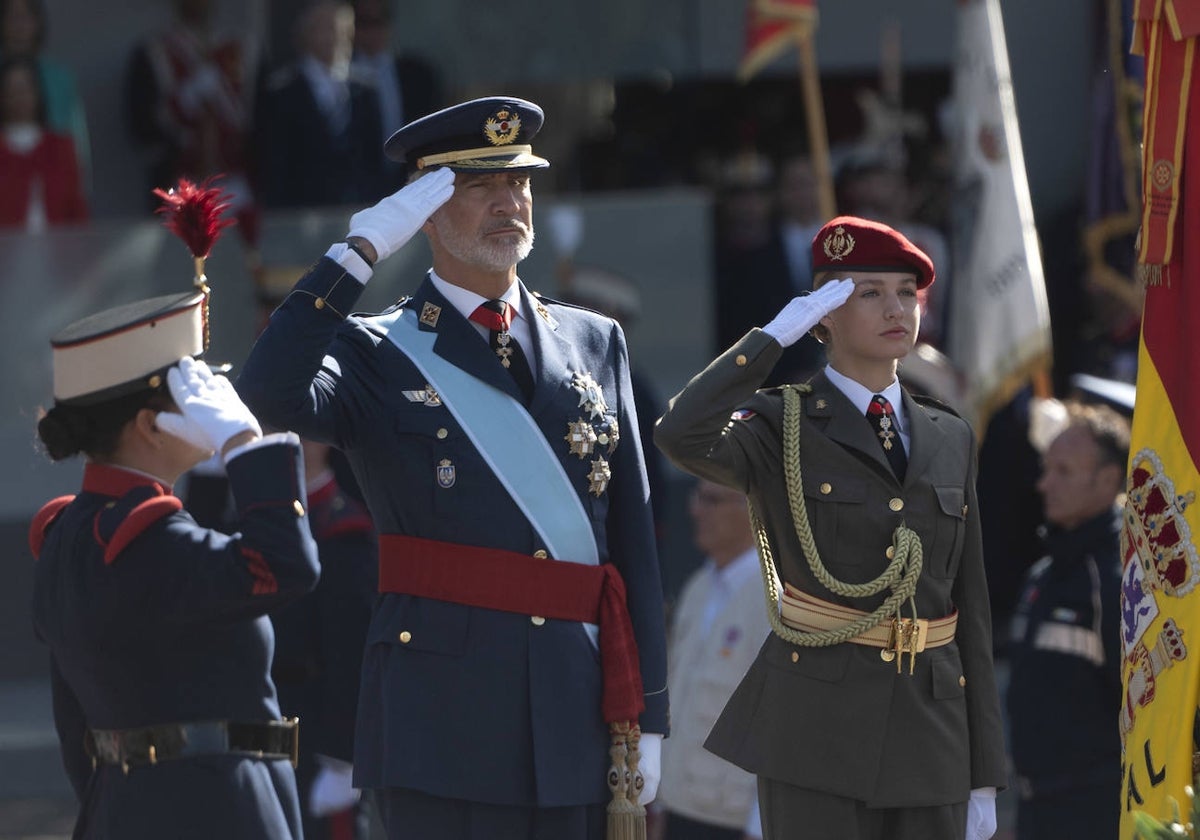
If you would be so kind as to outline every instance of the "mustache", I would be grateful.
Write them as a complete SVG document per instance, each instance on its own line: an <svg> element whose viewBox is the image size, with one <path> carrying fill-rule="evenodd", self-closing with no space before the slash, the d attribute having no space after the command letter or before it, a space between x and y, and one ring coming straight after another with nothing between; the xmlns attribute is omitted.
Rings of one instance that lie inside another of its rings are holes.
<svg viewBox="0 0 1200 840"><path fill-rule="evenodd" d="M531 232L531 226L527 225L520 218L511 218L513 219L504 220L493 223L483 230L484 235L496 232L515 229L527 237Z"/></svg>

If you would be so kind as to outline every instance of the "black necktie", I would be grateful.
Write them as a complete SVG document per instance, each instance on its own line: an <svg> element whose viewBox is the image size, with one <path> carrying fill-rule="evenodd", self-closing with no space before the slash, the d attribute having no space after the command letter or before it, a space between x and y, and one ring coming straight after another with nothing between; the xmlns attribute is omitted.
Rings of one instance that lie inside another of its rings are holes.
<svg viewBox="0 0 1200 840"><path fill-rule="evenodd" d="M899 435L894 412L892 405L883 395L875 394L869 404L866 415L868 420L872 425L895 475L900 482L904 482L907 460L903 445Z"/></svg>
<svg viewBox="0 0 1200 840"><path fill-rule="evenodd" d="M531 399L534 388L533 376L528 361L519 344L509 331L514 313L507 303L501 300L487 300L471 314L470 319L488 329L490 346L499 359L501 364L512 374L527 402Z"/></svg>

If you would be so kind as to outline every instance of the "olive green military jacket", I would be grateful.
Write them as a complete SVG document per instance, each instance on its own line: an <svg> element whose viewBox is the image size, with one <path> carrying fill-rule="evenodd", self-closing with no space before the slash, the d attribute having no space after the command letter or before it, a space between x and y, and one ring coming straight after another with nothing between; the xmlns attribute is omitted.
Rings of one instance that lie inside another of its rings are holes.
<svg viewBox="0 0 1200 840"><path fill-rule="evenodd" d="M883 572L895 528L903 523L920 535L925 560L914 597L918 616L933 619L959 611L955 641L917 654L912 676L905 656L902 673L881 658L879 649L849 642L821 648L797 647L771 634L707 739L707 749L760 776L885 807L940 805L966 801L972 788L1006 785L1002 727L991 654L990 614L975 493L975 451L970 425L947 409L903 396L910 444L905 482L898 483L869 422L821 373L801 402L800 453L803 490L814 538L824 564L835 578L859 584ZM682 470L746 492L767 531L780 579L816 596L869 612L883 602L885 593L867 598L840 598L817 582L806 563L790 516L781 445L783 402L779 390L756 390L783 351L775 340L756 328L699 374L672 401L656 427L655 442Z"/></svg>

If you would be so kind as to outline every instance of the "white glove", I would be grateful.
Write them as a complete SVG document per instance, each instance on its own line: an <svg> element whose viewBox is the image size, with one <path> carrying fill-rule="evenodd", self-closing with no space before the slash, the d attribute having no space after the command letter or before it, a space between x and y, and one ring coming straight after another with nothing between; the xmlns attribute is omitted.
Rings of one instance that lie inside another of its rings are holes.
<svg viewBox="0 0 1200 840"><path fill-rule="evenodd" d="M971 790L968 806L965 840L988 840L993 836L997 829L996 805L995 801L997 792L994 786Z"/></svg>
<svg viewBox="0 0 1200 840"><path fill-rule="evenodd" d="M661 778L661 751L663 735L658 733L642 733L639 746L640 755L638 767L643 777L644 785L642 792L639 798L639 804L646 805L650 803L655 799Z"/></svg>
<svg viewBox="0 0 1200 840"><path fill-rule="evenodd" d="M221 453L228 441L242 432L251 431L261 437L261 429L257 420L243 403L226 377L212 374L207 366L189 357L185 357L167 372L168 387L181 413L163 411L157 415L156 422L161 429L202 449Z"/></svg>
<svg viewBox="0 0 1200 840"><path fill-rule="evenodd" d="M448 200L453 192L454 172L448 168L441 168L415 180L371 207L357 212L351 216L348 237L360 237L370 242L377 253L377 262L394 253L416 234L432 213Z"/></svg>
<svg viewBox="0 0 1200 840"><path fill-rule="evenodd" d="M814 292L793 298L762 330L777 340L782 347L789 347L801 338L826 315L841 306L853 294L855 283L850 279L839 280L835 279L827 282Z"/></svg>
<svg viewBox="0 0 1200 840"><path fill-rule="evenodd" d="M323 817L346 810L356 804L361 796L361 791L352 786L353 767L351 763L318 754L316 758L319 768L309 791L309 811L315 817Z"/></svg>

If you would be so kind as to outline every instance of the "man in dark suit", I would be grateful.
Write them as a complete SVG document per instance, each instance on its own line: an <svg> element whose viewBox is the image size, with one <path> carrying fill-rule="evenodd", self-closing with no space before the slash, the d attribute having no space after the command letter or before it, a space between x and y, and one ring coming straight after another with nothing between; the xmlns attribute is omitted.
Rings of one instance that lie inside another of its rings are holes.
<svg viewBox="0 0 1200 840"><path fill-rule="evenodd" d="M1001 721L991 659L991 628L975 492L974 439L968 424L940 404L911 397L896 380L897 362L913 347L919 327L918 291L934 281L933 264L922 251L885 224L841 216L826 224L812 241L815 293L794 299L765 327L753 330L694 378L674 400L656 428L656 442L678 466L701 477L747 492L756 515L760 545L774 571L766 583L777 605L767 611L773 631L708 737L706 748L759 776L759 797L765 840L802 836L859 840L985 840L996 830L994 796L1006 779ZM813 329L828 351L829 365L806 385L756 391L784 348Z"/></svg>
<svg viewBox="0 0 1200 840"><path fill-rule="evenodd" d="M354 5L354 50L351 69L354 79L373 86L379 101L383 141L406 123L433 112L445 105L441 78L433 65L421 57L407 53L398 53L393 49L391 4L385 0L355 0ZM405 168L401 163L389 160L384 162L385 176L390 192L403 185Z"/></svg>
<svg viewBox="0 0 1200 840"><path fill-rule="evenodd" d="M362 203L376 200L388 192L382 182L384 160L378 148L382 129L378 98L373 88L349 76L354 24L352 9L330 0L316 0L297 19L295 32L298 60L269 77L260 96L256 123L257 169L264 205L275 209Z"/></svg>
<svg viewBox="0 0 1200 840"><path fill-rule="evenodd" d="M311 269L272 317L246 363L238 387L265 420L345 451L380 534L380 591L367 637L354 758L356 786L375 789L389 838L602 838L610 744L636 770L640 746L644 803L656 792L661 738L667 727L664 616L647 485L623 332L612 318L531 294L515 273L533 242L530 172L549 166L529 145L544 119L536 104L510 97L488 97L454 106L409 124L390 139L386 150L415 174L406 188L351 218L350 234ZM377 262L400 247L422 229L433 252L433 268L414 294L378 316L348 316ZM619 773L618 797L625 812L638 808Z"/></svg>

